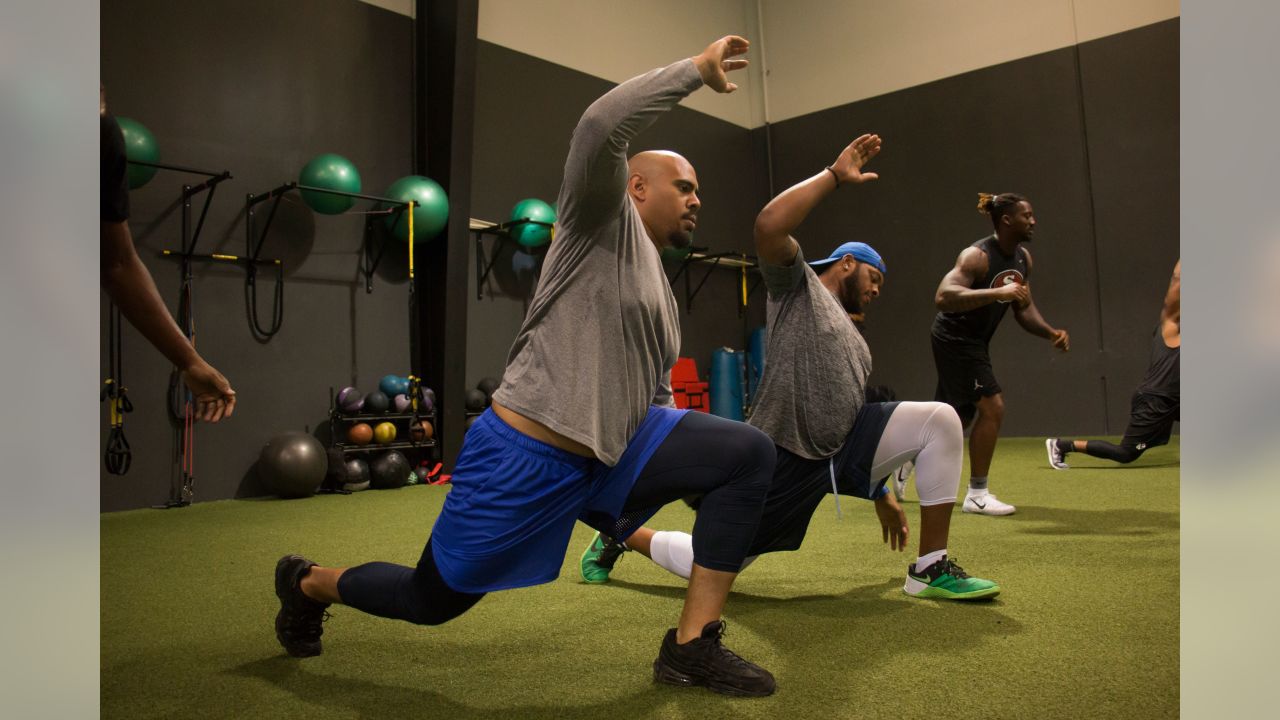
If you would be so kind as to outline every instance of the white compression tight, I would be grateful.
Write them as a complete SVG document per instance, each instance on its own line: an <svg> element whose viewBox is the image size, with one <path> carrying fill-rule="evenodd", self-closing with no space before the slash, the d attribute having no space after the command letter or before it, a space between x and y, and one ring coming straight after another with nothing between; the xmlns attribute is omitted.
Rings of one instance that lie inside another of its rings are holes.
<svg viewBox="0 0 1280 720"><path fill-rule="evenodd" d="M884 478L909 460L915 461L916 487L921 506L955 504L963 459L963 430L956 412L948 405L937 402L900 402L890 418L876 448L871 470L871 478ZM670 572L686 579L690 576L693 561L692 536L685 532L659 531L652 537L650 550L653 561ZM744 562L741 568L745 568L756 558L751 555Z"/></svg>

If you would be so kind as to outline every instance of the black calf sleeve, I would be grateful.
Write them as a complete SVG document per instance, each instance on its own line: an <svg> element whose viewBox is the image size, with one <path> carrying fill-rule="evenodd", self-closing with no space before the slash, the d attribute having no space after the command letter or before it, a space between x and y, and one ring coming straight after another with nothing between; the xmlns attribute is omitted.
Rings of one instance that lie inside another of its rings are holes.
<svg viewBox="0 0 1280 720"><path fill-rule="evenodd" d="M1091 456L1107 459L1126 464L1135 460L1143 454L1144 450L1133 446L1125 445L1116 445L1103 441L1088 441L1084 452Z"/></svg>
<svg viewBox="0 0 1280 720"><path fill-rule="evenodd" d="M367 613L387 618L404 620L421 625L440 625L466 612L483 597L484 593L463 593L450 588L443 579L435 563L429 539L418 565L413 568L381 562L373 562L348 569L339 579L338 590L343 603Z"/></svg>

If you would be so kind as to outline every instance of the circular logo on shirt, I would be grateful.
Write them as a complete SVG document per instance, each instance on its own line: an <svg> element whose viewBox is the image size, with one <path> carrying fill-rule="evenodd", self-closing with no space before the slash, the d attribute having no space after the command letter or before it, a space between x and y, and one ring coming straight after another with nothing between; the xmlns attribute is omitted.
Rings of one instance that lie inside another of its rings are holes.
<svg viewBox="0 0 1280 720"><path fill-rule="evenodd" d="M1016 269L1008 269L997 274L992 280L990 284L990 288L999 288L1009 284L1015 283L1024 284L1024 277L1020 271ZM1003 304L1007 304L1011 301L1005 300L1000 300L996 302Z"/></svg>

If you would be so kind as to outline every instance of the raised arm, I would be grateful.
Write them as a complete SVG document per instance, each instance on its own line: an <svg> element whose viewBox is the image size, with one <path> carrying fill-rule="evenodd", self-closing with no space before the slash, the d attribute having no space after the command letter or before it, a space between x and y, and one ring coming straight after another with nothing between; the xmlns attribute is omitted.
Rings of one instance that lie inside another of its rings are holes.
<svg viewBox="0 0 1280 720"><path fill-rule="evenodd" d="M881 140L878 135L864 134L845 147L832 165L781 193L765 206L756 219L754 234L757 253L761 260L776 266L791 266L800 247L791 234L815 206L840 185L861 183L879 178L876 173L862 173L861 168L881 150Z"/></svg>
<svg viewBox="0 0 1280 720"><path fill-rule="evenodd" d="M987 257L979 248L969 247L960 253L954 266L943 278L935 294L935 305L942 312L966 312L998 301L1013 302L1023 302L1030 295L1024 286L1019 284L1011 284L996 288L984 288L976 289L972 287L978 278L986 274L988 267Z"/></svg>
<svg viewBox="0 0 1280 720"><path fill-rule="evenodd" d="M1064 352L1069 351L1069 336L1066 330L1054 328L1043 319L1033 301L1028 280L1025 286L1025 299L1015 302L1014 312L1015 318L1020 326L1029 333L1052 341L1054 347ZM1031 254L1027 250L1027 257L1028 275L1033 267Z"/></svg>
<svg viewBox="0 0 1280 720"><path fill-rule="evenodd" d="M727 81L726 73L747 66L747 60L738 57L747 51L750 43L741 37L727 36L714 42L698 55L628 80L604 95L587 109L573 132L559 200L559 221L562 226L581 230L598 224L615 215L621 209L626 193L628 148L631 140L682 99L704 84L718 92L729 93L738 87Z"/></svg>

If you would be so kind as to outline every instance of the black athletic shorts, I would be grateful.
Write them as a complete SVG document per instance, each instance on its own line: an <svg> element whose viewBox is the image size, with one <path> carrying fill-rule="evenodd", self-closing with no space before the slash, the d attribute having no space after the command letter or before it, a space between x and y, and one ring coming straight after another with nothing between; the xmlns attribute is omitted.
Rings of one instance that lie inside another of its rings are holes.
<svg viewBox="0 0 1280 720"><path fill-rule="evenodd" d="M1134 393L1131 400L1131 411L1130 420L1121 443L1121 447L1131 447L1140 451L1167 444L1171 436L1173 423L1180 420L1180 401L1163 395L1145 393L1139 390Z"/></svg>
<svg viewBox="0 0 1280 720"><path fill-rule="evenodd" d="M831 471L834 466L836 486L840 494L871 500L878 496L887 478L872 480L870 475L876 449L890 417L898 403L866 403L859 411L853 428L839 451L830 459L814 460L801 457L781 447L777 447L777 462L762 517L748 555L757 555L769 552L795 550L800 547L812 516L823 498L832 491Z"/></svg>
<svg viewBox="0 0 1280 720"><path fill-rule="evenodd" d="M935 400L952 406L966 423L973 417L977 401L983 397L999 394L1002 390L993 372L988 348L985 344L948 342L931 335L932 348L938 379L935 395Z"/></svg>

